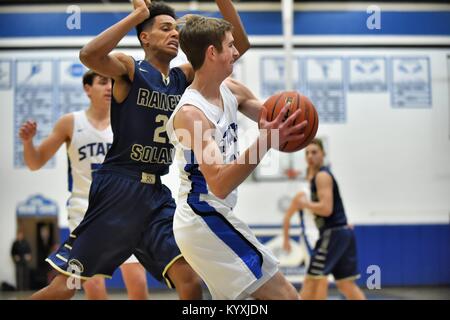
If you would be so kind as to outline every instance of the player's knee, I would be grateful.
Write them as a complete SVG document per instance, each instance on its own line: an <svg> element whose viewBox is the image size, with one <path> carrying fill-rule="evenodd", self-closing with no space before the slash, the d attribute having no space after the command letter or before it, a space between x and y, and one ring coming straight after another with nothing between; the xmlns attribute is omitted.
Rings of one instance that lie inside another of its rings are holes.
<svg viewBox="0 0 450 320"><path fill-rule="evenodd" d="M72 298L75 294L76 290L74 289L70 289L66 287L66 288L63 289L61 293L62 300L68 300Z"/></svg>
<svg viewBox="0 0 450 320"><path fill-rule="evenodd" d="M94 277L83 283L83 287L85 290L86 295L89 300L105 300L108 298L107 295L104 279L100 277Z"/></svg>
<svg viewBox="0 0 450 320"><path fill-rule="evenodd" d="M198 300L202 299L202 281L200 277L189 267L185 272L171 279L174 284L179 295L180 299Z"/></svg>
<svg viewBox="0 0 450 320"><path fill-rule="evenodd" d="M61 300L66 300L70 299L74 296L76 291L76 287L70 286L68 284L68 277L64 275L58 275L51 283L49 286L51 290L57 292L57 296L59 296Z"/></svg>
<svg viewBox="0 0 450 320"><path fill-rule="evenodd" d="M191 269L188 273L184 274L181 279L178 280L178 285L179 285L190 290L201 288L202 282L201 278Z"/></svg>
<svg viewBox="0 0 450 320"><path fill-rule="evenodd" d="M341 293L345 294L351 292L355 287L356 286L354 282L352 281L348 281L344 280L346 281L336 281L336 286Z"/></svg>
<svg viewBox="0 0 450 320"><path fill-rule="evenodd" d="M134 287L142 287L147 286L147 282L145 270L144 271L138 270L134 270L131 272L127 271L126 276L126 283ZM122 270L122 274L124 275L124 273Z"/></svg>
<svg viewBox="0 0 450 320"><path fill-rule="evenodd" d="M191 299L193 300L202 298L202 283L200 278L190 265L186 262L184 258L180 258L168 269L167 276L170 280L175 286L181 300L182 299Z"/></svg>
<svg viewBox="0 0 450 320"><path fill-rule="evenodd" d="M177 284L194 285L202 282L197 274L187 262L182 258L176 261L168 271L167 274L171 281L177 286L179 285Z"/></svg>
<svg viewBox="0 0 450 320"><path fill-rule="evenodd" d="M147 283L146 276L138 275L134 275L128 279L127 284L132 287L140 290L144 288L147 289Z"/></svg>
<svg viewBox="0 0 450 320"><path fill-rule="evenodd" d="M66 281L62 281L60 278L61 281L55 281L51 283L48 287L49 291L53 293L51 294L61 300L68 300L72 298L75 294L76 290L76 288L69 288L69 286L67 286ZM61 278L65 280L67 278Z"/></svg>
<svg viewBox="0 0 450 320"><path fill-rule="evenodd" d="M203 297L202 288L200 279L191 279L188 281L184 281L175 286L180 299L183 300L201 300Z"/></svg>
<svg viewBox="0 0 450 320"><path fill-rule="evenodd" d="M100 290L104 288L104 280L101 278L94 277L83 283L83 287L86 289L95 290Z"/></svg>

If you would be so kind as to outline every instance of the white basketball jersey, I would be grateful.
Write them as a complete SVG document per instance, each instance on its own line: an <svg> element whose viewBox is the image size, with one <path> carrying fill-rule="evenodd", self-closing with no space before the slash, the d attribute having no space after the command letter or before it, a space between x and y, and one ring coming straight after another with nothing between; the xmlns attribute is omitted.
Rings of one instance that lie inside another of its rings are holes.
<svg viewBox="0 0 450 320"><path fill-rule="evenodd" d="M211 294L213 299L245 299L266 282L278 271L278 262L271 252L260 243L246 224L234 215L233 210L237 200L237 190L232 191L225 199L218 198L210 191L203 175L191 149L184 147L178 140L173 129L173 119L180 108L187 103L200 109L215 127L213 134L223 158L223 163L229 163L238 158L237 121L238 102L228 87L223 82L220 87L220 91L224 107L223 111L218 107L209 103L198 91L188 88L185 92L167 124L166 130L176 149L176 154L181 178L179 198L173 222L173 229L176 242L184 258L205 282Z"/></svg>
<svg viewBox="0 0 450 320"><path fill-rule="evenodd" d="M208 120L215 125L213 136L217 143L222 154L224 163L229 163L238 158L239 154L238 148L237 125L237 115L238 103L235 97L225 83L221 83L220 90L223 103L223 112L219 107L214 105L209 102L195 89L187 88L167 124L166 129L169 136L176 149L176 157L179 168L181 180L179 194L179 198L184 198L191 192L200 193L200 200L205 201L220 211L220 207L225 206L228 210L235 207L237 199L237 189L231 192L225 199L221 199L215 196L209 189L198 165L192 150L187 148L180 143L174 133L173 124L173 120L177 112L182 106L187 104L195 106L202 111Z"/></svg>
<svg viewBox="0 0 450 320"><path fill-rule="evenodd" d="M69 225L71 230L79 224L84 216L88 206L88 201L89 191L92 180L92 171L96 170L103 162L106 154L112 143L113 137L111 126L101 131L95 128L89 121L84 110L72 113L74 114L74 124L71 142L67 150L68 156L68 182L71 195L67 203L69 218Z"/></svg>

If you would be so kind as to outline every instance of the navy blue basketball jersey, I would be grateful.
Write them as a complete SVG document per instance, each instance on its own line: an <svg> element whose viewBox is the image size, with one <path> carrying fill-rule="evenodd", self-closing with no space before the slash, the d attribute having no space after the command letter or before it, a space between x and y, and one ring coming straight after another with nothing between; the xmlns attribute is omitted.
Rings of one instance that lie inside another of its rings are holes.
<svg viewBox="0 0 450 320"><path fill-rule="evenodd" d="M111 109L111 124L113 132L113 143L106 156L103 168L107 169L117 167L135 171L146 172L161 175L168 173L173 157L173 147L168 138L166 131L166 124L182 95L188 85L185 75L180 68L171 68L169 77L164 79L163 74L146 61L135 61L135 74L129 94L123 102L119 104L112 96Z"/></svg>
<svg viewBox="0 0 450 320"><path fill-rule="evenodd" d="M333 185L333 207L331 215L327 217L324 217L316 215L315 220L317 227L321 232L326 229L334 227L346 225L347 221L345 211L336 180L331 172L327 167L324 166L319 169L319 172L325 171L332 177ZM317 193L316 181L315 181L317 174L312 178L311 185L311 199L315 202L319 201Z"/></svg>

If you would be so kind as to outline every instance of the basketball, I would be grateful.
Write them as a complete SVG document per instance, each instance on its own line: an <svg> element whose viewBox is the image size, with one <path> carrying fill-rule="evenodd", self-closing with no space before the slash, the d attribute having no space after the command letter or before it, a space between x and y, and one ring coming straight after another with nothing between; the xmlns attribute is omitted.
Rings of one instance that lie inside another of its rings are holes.
<svg viewBox="0 0 450 320"><path fill-rule="evenodd" d="M305 120L309 120L304 132L305 136L301 140L287 142L279 147L279 150L285 152L294 152L302 149L308 145L316 135L318 128L319 120L317 112L311 101L304 95L295 91L284 91L273 95L266 100L263 104L267 111L267 120L270 121L274 120L287 102L291 102L290 107L286 115L285 120L294 112L299 108L302 110L297 119L295 119L293 125L297 124Z"/></svg>

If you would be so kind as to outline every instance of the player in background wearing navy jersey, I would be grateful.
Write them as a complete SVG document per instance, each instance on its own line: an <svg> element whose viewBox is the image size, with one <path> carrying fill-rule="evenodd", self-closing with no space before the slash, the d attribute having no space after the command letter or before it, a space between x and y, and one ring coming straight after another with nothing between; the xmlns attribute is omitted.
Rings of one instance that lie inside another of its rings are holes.
<svg viewBox="0 0 450 320"><path fill-rule="evenodd" d="M286 214L285 221L285 229L289 230L289 220L298 210L307 209L311 210L315 216L315 221L320 234L312 255L305 279L300 293L301 299L313 300L326 299L328 290L328 275L333 274L338 290L349 300L365 300L364 294L354 282L359 276L357 265L356 241L354 232L348 224L342 200L336 180L328 167L324 166L324 158L325 154L322 141L316 138L306 147L305 152L308 168L308 176L311 180L311 202L307 198L304 192L299 192L294 198ZM289 236L285 232L285 237Z"/></svg>

